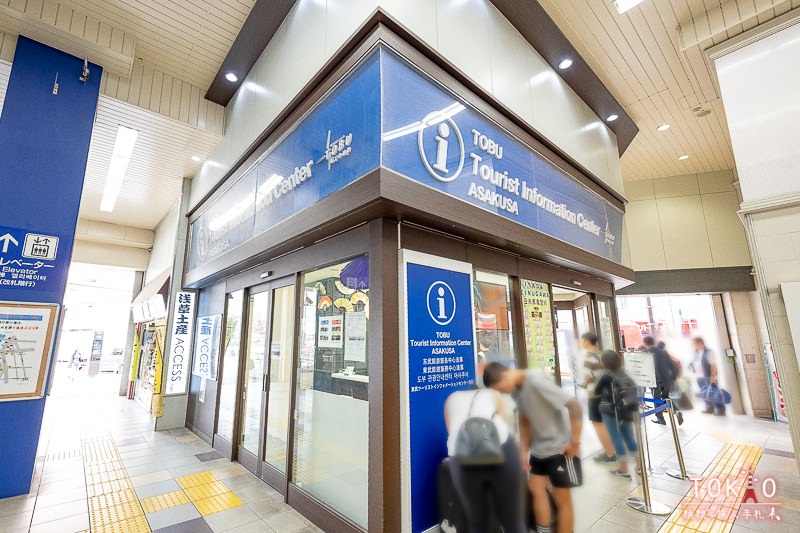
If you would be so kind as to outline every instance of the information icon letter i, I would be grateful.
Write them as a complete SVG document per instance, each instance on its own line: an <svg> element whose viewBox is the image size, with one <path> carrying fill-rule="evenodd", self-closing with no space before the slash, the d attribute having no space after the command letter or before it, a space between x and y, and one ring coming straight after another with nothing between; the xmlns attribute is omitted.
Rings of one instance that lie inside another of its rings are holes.
<svg viewBox="0 0 800 533"><path fill-rule="evenodd" d="M446 320L448 318L446 314L445 307L445 298L444 300L445 291L443 287L439 287L437 291L438 295L437 299L439 312L437 317L442 320Z"/></svg>
<svg viewBox="0 0 800 533"><path fill-rule="evenodd" d="M437 153L436 160L433 166L435 169L446 174L448 173L447 164L447 155L449 143L447 139L450 134L450 126L445 122L441 122L438 127L438 133L435 137L437 145Z"/></svg>

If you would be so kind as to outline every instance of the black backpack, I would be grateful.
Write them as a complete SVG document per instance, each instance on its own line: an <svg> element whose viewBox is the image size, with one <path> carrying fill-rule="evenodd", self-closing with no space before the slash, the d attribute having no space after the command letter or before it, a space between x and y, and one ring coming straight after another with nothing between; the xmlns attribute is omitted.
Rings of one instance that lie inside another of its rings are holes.
<svg viewBox="0 0 800 533"><path fill-rule="evenodd" d="M467 419L459 430L456 437L454 458L463 466L487 466L503 464L505 460L499 435L493 420L497 413L493 414L492 419L470 416L476 399L481 392L479 389L474 395L470 405Z"/></svg>
<svg viewBox="0 0 800 533"><path fill-rule="evenodd" d="M638 387L631 377L624 373L615 374L612 381L612 391L615 411L619 415L629 415L638 411L639 400L638 399Z"/></svg>

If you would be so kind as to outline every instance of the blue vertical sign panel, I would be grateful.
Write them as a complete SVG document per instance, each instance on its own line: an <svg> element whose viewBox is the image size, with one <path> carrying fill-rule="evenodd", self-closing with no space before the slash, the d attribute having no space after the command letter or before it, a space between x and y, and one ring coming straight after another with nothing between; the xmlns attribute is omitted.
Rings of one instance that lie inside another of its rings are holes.
<svg viewBox="0 0 800 533"><path fill-rule="evenodd" d="M62 303L71 256L102 71L100 67L90 63L88 80L81 80L85 61L26 38L19 36L0 122L0 201L2 205L2 226L0 230L0 300L17 302ZM0 417L3 421L3 466L0 470L0 498L27 493L30 488L45 399L0 402Z"/></svg>
<svg viewBox="0 0 800 533"><path fill-rule="evenodd" d="M452 391L474 387L476 377L471 274L409 262L406 266L406 319L407 328L408 412L410 457L411 519L413 533L424 531L437 524L437 486L436 477L439 464L447 455L447 432L443 416L445 401Z"/></svg>

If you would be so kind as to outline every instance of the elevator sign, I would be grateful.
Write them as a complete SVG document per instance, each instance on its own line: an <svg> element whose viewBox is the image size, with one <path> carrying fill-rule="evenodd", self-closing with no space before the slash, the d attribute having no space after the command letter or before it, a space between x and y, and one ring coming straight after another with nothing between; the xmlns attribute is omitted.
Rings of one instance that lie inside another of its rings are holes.
<svg viewBox="0 0 800 533"><path fill-rule="evenodd" d="M0 227L0 288L36 291L56 291L68 269L68 257L58 255L59 236L38 233L16 228Z"/></svg>

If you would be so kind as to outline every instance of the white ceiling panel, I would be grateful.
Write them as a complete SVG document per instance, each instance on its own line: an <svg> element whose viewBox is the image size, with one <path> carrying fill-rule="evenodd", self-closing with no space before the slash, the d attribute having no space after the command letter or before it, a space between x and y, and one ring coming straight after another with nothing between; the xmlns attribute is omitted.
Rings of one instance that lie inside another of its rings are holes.
<svg viewBox="0 0 800 533"><path fill-rule="evenodd" d="M254 4L254 0L60 0L65 4L69 5L136 36L136 56L154 65L160 70L203 89L207 89Z"/></svg>
<svg viewBox="0 0 800 533"><path fill-rule="evenodd" d="M702 52L706 49L800 5L800 0L786 0L752 18L747 13L755 13L754 0L647 0L623 15L618 14L611 0L539 0L579 52L622 104L641 130L622 158L623 179L632 180L731 169L735 166L724 110L712 72ZM678 28L720 10L732 14L731 9L737 9L741 23L720 31L696 45L682 51ZM693 110L699 106L712 112L699 118ZM672 126L668 131L658 132L656 128L665 122ZM679 162L678 157L684 153L691 157Z"/></svg>
<svg viewBox="0 0 800 533"><path fill-rule="evenodd" d="M192 161L191 156L197 156L205 160L221 137L105 96L101 95L91 142L80 212L82 218L150 229L154 228L180 196L183 178L194 176L200 164ZM139 134L123 184L122 190L112 213L103 212L99 209L118 125L138 130Z"/></svg>

